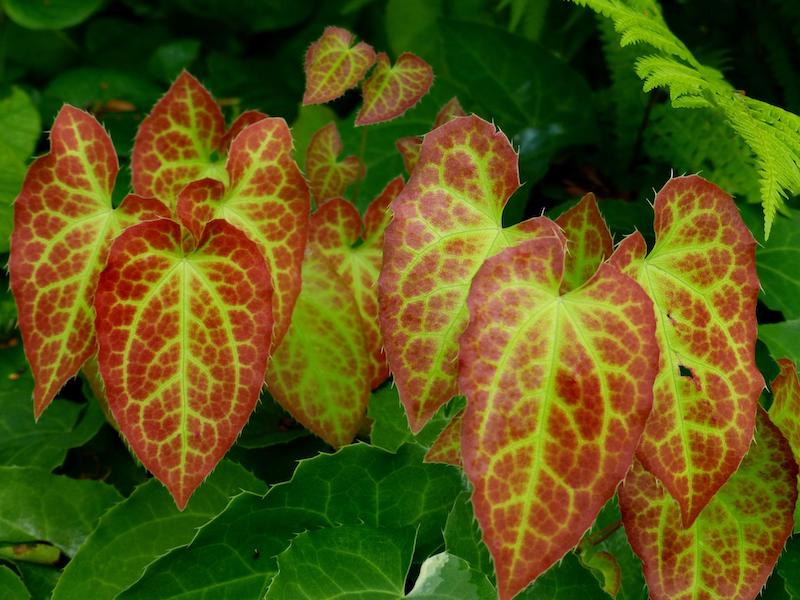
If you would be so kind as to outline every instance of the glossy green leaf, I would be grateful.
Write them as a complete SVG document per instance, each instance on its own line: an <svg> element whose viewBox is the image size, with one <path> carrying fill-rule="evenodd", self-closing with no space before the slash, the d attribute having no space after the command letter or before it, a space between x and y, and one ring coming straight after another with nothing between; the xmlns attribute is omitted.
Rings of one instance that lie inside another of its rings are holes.
<svg viewBox="0 0 800 600"><path fill-rule="evenodd" d="M41 134L41 120L37 109L27 92L15 86L0 99L0 146L4 146L11 150L19 160L27 160L33 152L35 145Z"/></svg>
<svg viewBox="0 0 800 600"><path fill-rule="evenodd" d="M800 319L796 319L784 322L760 325L758 332L759 337L767 346L773 358L777 360L783 358L789 358L800 365Z"/></svg>
<svg viewBox="0 0 800 600"><path fill-rule="evenodd" d="M19 576L8 567L0 563L0 596L5 600L28 600L31 596Z"/></svg>
<svg viewBox="0 0 800 600"><path fill-rule="evenodd" d="M13 21L22 26L31 29L61 29L79 24L100 8L104 0L3 0L2 5L5 12Z"/></svg>
<svg viewBox="0 0 800 600"><path fill-rule="evenodd" d="M783 578L785 589L792 600L796 600L800 599L800 536L794 535L787 543L783 553L776 567L776 573Z"/></svg>
<svg viewBox="0 0 800 600"><path fill-rule="evenodd" d="M156 481L151 480L136 489L132 495L109 510L67 566L54 592L53 600L111 599L140 578L146 566L168 551L191 541L197 529L223 510L231 498L243 490L264 493L265 485L239 465L224 460L215 470L192 498L183 511L179 511L171 500L168 491Z"/></svg>
<svg viewBox="0 0 800 600"><path fill-rule="evenodd" d="M74 555L86 537L90 534L105 511L122 498L111 485L97 481L72 479L65 476L54 475L43 469L31 467L0 467L0 540L12 542L47 541L58 547L68 556Z"/></svg>
<svg viewBox="0 0 800 600"><path fill-rule="evenodd" d="M494 581L494 569L488 549L482 540L482 534L479 524L475 518L469 492L462 492L456 499L452 509L447 519L444 531L445 547L448 552L465 560L474 568L487 575L490 579Z"/></svg>
<svg viewBox="0 0 800 600"><path fill-rule="evenodd" d="M514 600L574 600L578 599L597 600L607 600L611 597L603 592L600 585L591 573L581 565L577 557L571 553L567 553L563 559L548 570L531 585L520 593Z"/></svg>
<svg viewBox="0 0 800 600"><path fill-rule="evenodd" d="M377 528L393 528L413 526L418 528L416 551L423 558L442 545L441 531L454 498L462 488L461 477L455 469L446 466L422 464L424 449L406 445L393 454L371 446L359 444L346 447L332 455L323 454L299 464L291 481L275 486L263 497L246 493L234 499L226 510L200 530L190 546L174 550L149 566L143 578L120 597L131 600L145 597L176 598L205 598L205 590L213 587L217 599L258 598L277 571L275 556L289 547L291 540L302 531L342 525L360 525Z"/></svg>

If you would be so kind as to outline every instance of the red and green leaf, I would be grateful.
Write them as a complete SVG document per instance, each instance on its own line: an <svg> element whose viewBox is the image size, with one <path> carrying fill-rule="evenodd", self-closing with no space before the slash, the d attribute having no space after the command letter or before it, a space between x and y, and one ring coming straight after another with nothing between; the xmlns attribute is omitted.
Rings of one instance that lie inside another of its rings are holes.
<svg viewBox="0 0 800 600"><path fill-rule="evenodd" d="M754 359L757 328L755 310L759 287L755 269L755 243L730 196L698 176L672 178L657 195L655 202L655 246L645 258L646 245L638 232L622 241L611 260L639 282L653 300L661 358L654 390L654 407L637 454L644 467L656 476L679 503L685 524L689 526L739 465L752 439L757 401L764 384Z"/></svg>
<svg viewBox="0 0 800 600"><path fill-rule="evenodd" d="M346 189L364 175L364 166L357 156L349 156L341 161L337 160L343 148L341 139L335 123L332 122L322 128L314 134L308 146L305 161L306 171L315 200L319 206L329 199L343 195Z"/></svg>
<svg viewBox="0 0 800 600"><path fill-rule="evenodd" d="M110 409L124 436L144 466L166 485L181 510L195 490L231 446L257 404L266 369L272 330L272 292L268 268L258 247L240 231L223 220L214 220L206 227L195 252L184 252L181 226L167 218L131 226L113 242L105 270L101 274L95 301L99 364Z"/></svg>
<svg viewBox="0 0 800 600"><path fill-rule="evenodd" d="M449 464L460 467L462 465L461 452L461 437L463 417L463 411L454 417L445 427L431 446L425 456L425 462Z"/></svg>
<svg viewBox="0 0 800 600"><path fill-rule="evenodd" d="M276 348L289 326L294 305L301 286L301 267L308 234L308 217L310 210L310 196L307 183L291 155L292 139L288 124L281 118L264 118L244 129L232 142L225 167L229 184L224 188L212 179L204 179L188 185L178 197L177 210L182 222L199 236L204 223L214 218L223 218L241 230L258 245L269 266L274 293L273 304L275 330L272 343Z"/></svg>
<svg viewBox="0 0 800 600"><path fill-rule="evenodd" d="M430 65L416 55L406 52L399 56L393 66L387 54L381 52L377 56L377 64L371 75L363 84L363 105L354 122L358 126L375 124L399 117L416 104L429 90L433 82L433 71Z"/></svg>
<svg viewBox="0 0 800 600"><path fill-rule="evenodd" d="M406 171L410 175L419 160L420 151L423 140L423 136L406 136L398 139L395 144L402 157ZM466 114L455 96L445 104L438 112L434 122L433 129L437 128L455 118L466 116Z"/></svg>
<svg viewBox="0 0 800 600"><path fill-rule="evenodd" d="M469 294L469 324L460 340L460 386L468 401L462 428L462 454L465 471L474 486L473 503L486 543L493 556L501 599L510 599L576 545L628 471L652 405L652 386L659 362L652 303L638 284L613 265L604 264L586 284L561 296L565 266L564 242L553 236L520 243L487 260L475 276Z"/></svg>
<svg viewBox="0 0 800 600"><path fill-rule="evenodd" d="M566 211L556 219L556 223L562 228L568 243L562 291L569 291L578 287L592 276L602 262L613 253L613 242L611 234L600 212L594 194L589 193L584 196L578 204Z"/></svg>
<svg viewBox="0 0 800 600"><path fill-rule="evenodd" d="M117 159L111 139L100 124L89 114L67 105L58 114L51 130L51 151L32 163L14 207L14 225L9 263L11 287L18 306L19 323L27 356L35 379L34 398L34 414L39 417L66 381L77 373L83 363L95 353L92 299L112 241L123 228L141 220L167 215L166 207L156 200L129 195L116 210L112 209L111 196L118 169Z"/></svg>
<svg viewBox="0 0 800 600"><path fill-rule="evenodd" d="M311 45L306 54L304 66L306 81L306 85L303 101L304 105L325 103L340 97L348 90L357 86L375 61L375 53L372 47L364 42L353 45L355 35L346 30L338 27L327 27L320 38Z"/></svg>
<svg viewBox="0 0 800 600"><path fill-rule="evenodd" d="M769 411L769 416L771 420L780 430L787 440L792 451L796 462L800 463L800 381L798 377L796 365L789 359L778 359L780 373L771 384L773 401ZM795 530L800 530L800 504L795 511Z"/></svg>
<svg viewBox="0 0 800 600"><path fill-rule="evenodd" d="M387 214L389 205L403 189L404 182L401 176L391 181L377 198L367 208L363 224L357 208L348 201L341 198L332 199L319 208L311 217L309 233L309 248L327 258L335 271L353 295L359 315L371 366L371 388L377 387L388 377L388 371L378 319L378 298L377 283L381 268L384 231L388 221Z"/></svg>
<svg viewBox="0 0 800 600"><path fill-rule="evenodd" d="M221 138L218 149L221 154L226 155L229 151L231 144L237 135L250 125L259 121L267 117L267 115L257 110L248 110L241 113L230 126L228 130Z"/></svg>
<svg viewBox="0 0 800 600"><path fill-rule="evenodd" d="M364 336L362 321L351 289L335 271L330 262L311 248L303 265L303 283L288 332L273 354L267 376L267 386L272 395L295 419L335 448L345 445L353 440L363 421L370 395L373 367Z"/></svg>
<svg viewBox="0 0 800 600"><path fill-rule="evenodd" d="M657 479L637 461L620 489L619 498L625 529L634 551L642 560L645 577L652 600L687 600L696 598L750 600L756 597L770 574L792 529L792 517L797 496L797 467L787 442L762 410L758 410L756 436L740 467L720 489L690 526L684 527L681 507Z"/></svg>
<svg viewBox="0 0 800 600"><path fill-rule="evenodd" d="M475 116L457 118L425 136L419 163L406 186L391 207L393 218L386 231L383 266L379 280L380 318L387 358L413 431L418 432L442 404L458 393L458 339L468 322L466 300L471 280L485 259L523 239L533 238L537 235L560 236L559 228L550 219L536 218L507 229L502 228L502 211L509 197L519 186L517 155L507 138L491 124Z"/></svg>
<svg viewBox="0 0 800 600"><path fill-rule="evenodd" d="M141 124L135 139L131 162L133 190L138 194L158 198L174 208L177 195L186 184L200 178L218 175L219 167L212 162L212 157L219 147L225 132L224 116L211 95L197 79L184 70Z"/></svg>

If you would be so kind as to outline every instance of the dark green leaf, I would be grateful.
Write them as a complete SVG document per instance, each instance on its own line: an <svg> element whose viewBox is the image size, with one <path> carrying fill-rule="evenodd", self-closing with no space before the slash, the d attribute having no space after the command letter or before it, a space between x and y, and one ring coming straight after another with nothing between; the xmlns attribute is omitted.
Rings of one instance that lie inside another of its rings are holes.
<svg viewBox="0 0 800 600"><path fill-rule="evenodd" d="M517 600L574 600L578 598L582 600L609 600L609 596L601 589L600 585L593 575L581 565L577 557L572 553L568 553L563 559L554 565L527 588L517 596Z"/></svg>
<svg viewBox="0 0 800 600"><path fill-rule="evenodd" d="M237 445L243 448L261 448L289 442L300 437L311 435L308 431L292 419L268 394L264 393L255 411L251 416L237 441Z"/></svg>
<svg viewBox="0 0 800 600"><path fill-rule="evenodd" d="M50 600L54 588L61 574L60 569L54 567L36 564L20 562L22 563L17 563L17 567L21 574L23 581L31 595L32 600Z"/></svg>
<svg viewBox="0 0 800 600"><path fill-rule="evenodd" d="M779 323L760 325L758 332L759 337L767 346L771 355L774 359L789 358L800 365L800 319L797 320L787 321Z"/></svg>
<svg viewBox="0 0 800 600"><path fill-rule="evenodd" d="M149 62L150 71L155 78L168 84L172 82L184 68L188 68L196 59L200 49L200 41L193 39L178 39L162 45L153 52Z"/></svg>
<svg viewBox="0 0 800 600"><path fill-rule="evenodd" d="M488 549L482 540L482 534L479 524L475 518L469 492L464 492L458 496L448 517L444 532L446 551L467 561L473 568L478 570L494 581L494 569Z"/></svg>
<svg viewBox="0 0 800 600"><path fill-rule="evenodd" d="M776 572L784 579L785 588L792 600L800 600L800 536L796 535L789 539L776 567Z"/></svg>
<svg viewBox="0 0 800 600"><path fill-rule="evenodd" d="M97 600L113 598L140 578L147 565L168 551L190 542L198 528L222 511L232 497L244 490L263 493L266 486L237 464L224 460L192 497L184 510L179 512L166 489L157 481L151 480L136 489L131 496L108 511L65 569L53 596L54 600L78 600L90 597Z"/></svg>
<svg viewBox="0 0 800 600"><path fill-rule="evenodd" d="M0 564L0 597L6 600L28 600L31 596L19 576L8 567L4 565Z"/></svg>
<svg viewBox="0 0 800 600"><path fill-rule="evenodd" d="M41 134L41 120L38 112L29 95L21 89L15 86L10 89L0 100L0 145L9 149L18 160L25 161L30 157ZM7 187L6 182L7 178L4 174L0 184L0 197L6 198Z"/></svg>
<svg viewBox="0 0 800 600"><path fill-rule="evenodd" d="M114 488L102 482L90 480L78 480L52 474L43 469L31 467L0 467L0 541L11 542L47 541L60 548L67 556L73 556L84 540L95 527L101 515L122 498Z"/></svg>
<svg viewBox="0 0 800 600"><path fill-rule="evenodd" d="M77 25L86 19L102 5L103 0L2 0L3 9L13 21L22 26L31 29L59 29Z"/></svg>

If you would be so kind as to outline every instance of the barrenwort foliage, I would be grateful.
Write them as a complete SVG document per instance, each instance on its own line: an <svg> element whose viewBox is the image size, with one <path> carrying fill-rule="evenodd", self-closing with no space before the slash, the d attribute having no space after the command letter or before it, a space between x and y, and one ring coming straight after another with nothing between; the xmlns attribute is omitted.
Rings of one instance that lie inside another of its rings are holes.
<svg viewBox="0 0 800 600"><path fill-rule="evenodd" d="M10 132L0 132L0 159L8 176L8 210L1 213L10 291L0 321L0 596L12 598L388 598L501 600L550 598L707 599L800 598L798 479L800 452L800 281L795 276L800 220L792 195L800 192L800 116L735 89L719 57L676 36L656 0L575 0L579 6L503 0L482 11L424 2L243 3L235 16L225 2L174 2L159 8L131 3L4 1L5 28L16 42L33 33L53 67L11 59L48 77L64 68L52 30L82 23L97 65L58 75L40 100L53 117L44 147L35 96L17 84L3 100ZM198 32L218 18L228 24L204 53L200 39L165 38L146 63L151 83L120 64L137 58L138 23L147 46L162 17ZM355 33L380 16L388 24L378 49ZM249 60L267 30L280 30L266 61ZM770 64L784 76L792 58L772 47ZM102 28L124 29L119 56ZM784 80L786 105L796 111L800 93ZM601 46L607 77L586 81L598 60ZM788 31L776 16L764 31Z"/></svg>

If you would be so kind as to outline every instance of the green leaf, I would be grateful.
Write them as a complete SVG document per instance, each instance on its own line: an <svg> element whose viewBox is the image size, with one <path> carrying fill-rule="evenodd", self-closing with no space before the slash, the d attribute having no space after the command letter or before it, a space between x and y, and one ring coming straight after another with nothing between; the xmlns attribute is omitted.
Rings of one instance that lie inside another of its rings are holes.
<svg viewBox="0 0 800 600"><path fill-rule="evenodd" d="M237 28L248 29L252 31L269 31L289 27L298 23L308 17L312 10L314 4L309 0L239 0L235 5L235 10L228 0L178 0L178 4L186 11L198 17Z"/></svg>
<svg viewBox="0 0 800 600"><path fill-rule="evenodd" d="M314 134L324 126L335 119L336 115L332 109L325 105L309 105L307 106L301 106L297 117L291 126L291 130L294 143L292 154L296 162L300 165L301 169L305 169L305 158L307 149Z"/></svg>
<svg viewBox="0 0 800 600"><path fill-rule="evenodd" d="M784 321L784 322L760 325L758 331L759 338L766 344L771 354L774 359L789 358L797 364L800 364L800 319Z"/></svg>
<svg viewBox="0 0 800 600"><path fill-rule="evenodd" d="M153 53L149 62L149 69L153 76L163 82L170 83L178 76L182 69L187 68L197 58L201 43L195 39L176 39L159 46Z"/></svg>
<svg viewBox="0 0 800 600"><path fill-rule="evenodd" d="M266 595L266 600L302 599L321 600L337 598L343 600L368 600L373 598L398 599L403 597L405 577L413 554L415 537L413 528L395 529L376 529L360 526L345 526L306 532L294 539L290 547L278 557L278 572Z"/></svg>
<svg viewBox="0 0 800 600"><path fill-rule="evenodd" d="M0 596L5 600L28 600L31 596L19 576L13 572L10 568L4 565L0 564Z"/></svg>
<svg viewBox="0 0 800 600"><path fill-rule="evenodd" d="M479 524L475 518L469 492L462 492L457 498L449 515L444 529L445 547L448 552L465 560L474 568L480 571L494 581L494 569L488 549L482 540L482 535Z"/></svg>
<svg viewBox="0 0 800 600"><path fill-rule="evenodd" d="M797 267L800 262L800 210L786 210L788 216L778 215L774 220L769 239L756 249L756 262L759 279L762 287L761 299L771 309L781 311L786 319L800 319L800 271ZM751 219L747 219L751 229L756 232L751 223ZM763 242L762 236L758 235L759 241ZM742 211L747 215L749 211Z"/></svg>
<svg viewBox="0 0 800 600"><path fill-rule="evenodd" d="M581 565L577 557L569 552L561 561L553 566L517 596L515 600L574 600L578 598L589 600L608 600L609 596L601 590L600 585L591 573Z"/></svg>
<svg viewBox="0 0 800 600"><path fill-rule="evenodd" d="M296 538L288 549L278 557L279 571L268 591L265 600L281 600L286 598L316 600L335 599L360 600L413 598L419 600L491 600L496 597L496 593L484 575L471 569L467 563L457 557L442 552L429 558L421 565L419 576L412 590L405 596L404 587L414 548L414 532L413 528L395 529L377 529L361 526L345 526L302 533Z"/></svg>
<svg viewBox="0 0 800 600"><path fill-rule="evenodd" d="M776 567L775 571L783 578L784 582L785 588L792 600L796 600L800 599L800 536L796 535L789 539Z"/></svg>
<svg viewBox="0 0 800 600"><path fill-rule="evenodd" d="M61 574L61 570L54 567L31 563L19 562L16 566L22 576L23 581L30 593L32 600L50 600L54 588Z"/></svg>
<svg viewBox="0 0 800 600"><path fill-rule="evenodd" d="M99 481L71 479L65 476L54 475L43 469L31 467L0 467L0 540L12 542L47 541L58 547L68 556L73 556L86 537L93 531L101 515L122 498L113 487Z"/></svg>
<svg viewBox="0 0 800 600"><path fill-rule="evenodd" d="M176 508L166 489L155 480L151 480L136 489L130 497L115 506L102 517L97 527L67 566L54 592L53 600L63 600L90 598L97 600L113 598L140 578L146 566L168 551L190 542L197 529L223 510L231 498L244 489L263 494L265 485L236 463L223 461L193 497L182 512Z"/></svg>
<svg viewBox="0 0 800 600"><path fill-rule="evenodd" d="M41 133L41 121L38 111L27 93L14 85L10 90L9 94L0 99L0 145L8 147L18 159L24 161L28 159L33 151ZM5 185L5 174L1 183ZM0 190L0 194L5 191L4 186Z"/></svg>
<svg viewBox="0 0 800 600"><path fill-rule="evenodd" d="M286 443L298 438L310 435L309 431L292 419L269 394L263 392L258 406L237 440L237 445L246 449L261 448Z"/></svg>
<svg viewBox="0 0 800 600"><path fill-rule="evenodd" d="M287 548L294 537L302 531L340 525L360 525L376 528L418 527L417 554L425 557L441 545L441 531L447 514L462 485L458 471L448 466L422 463L424 449L404 445L395 455L363 443L346 447L334 454L323 454L299 464L291 481L272 487L264 498L251 494L244 494L234 499L226 510L201 529L188 547L174 550L149 566L142 579L119 597L132 599L157 596L161 598L203 598L206 589L213 586L218 598L258 598L277 571L275 556Z"/></svg>
<svg viewBox="0 0 800 600"><path fill-rule="evenodd" d="M3 0L2 5L5 12L13 21L22 26L31 29L60 29L77 25L86 19L103 5L103 0Z"/></svg>
<svg viewBox="0 0 800 600"><path fill-rule="evenodd" d="M20 190L23 182L26 170L24 160L19 158L12 148L0 142L0 253L5 253L9 251L9 244L13 223L13 202ZM0 123L2 125L3 115L0 111ZM0 126L0 139L3 130ZM13 132L13 127L9 128Z"/></svg>
<svg viewBox="0 0 800 600"><path fill-rule="evenodd" d="M29 400L33 392L33 381L20 345L0 349L0 465L33 466L45 469L53 469L62 463L69 449L84 444L97 432L105 420L97 404L92 402L83 405L58 398L38 422L34 420Z"/></svg>

